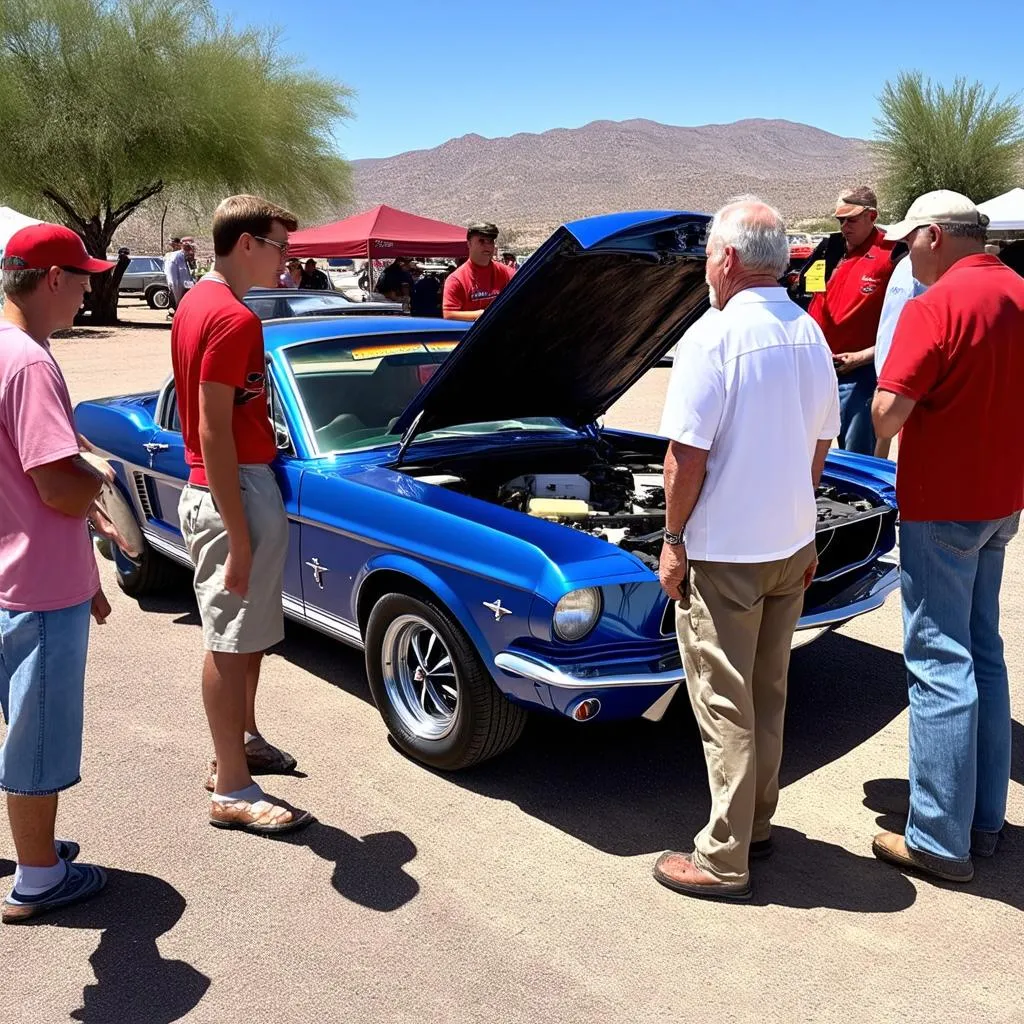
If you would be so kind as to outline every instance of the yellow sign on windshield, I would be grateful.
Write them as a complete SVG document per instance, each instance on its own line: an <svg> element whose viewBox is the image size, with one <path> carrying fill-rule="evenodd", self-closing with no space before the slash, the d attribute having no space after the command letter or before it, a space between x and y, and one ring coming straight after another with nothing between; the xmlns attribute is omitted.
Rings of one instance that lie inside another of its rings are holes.
<svg viewBox="0 0 1024 1024"><path fill-rule="evenodd" d="M380 359L390 356L423 352L423 347L419 342L409 344L398 344L370 346L353 349L351 353L354 360Z"/></svg>
<svg viewBox="0 0 1024 1024"><path fill-rule="evenodd" d="M810 293L824 292L826 289L825 274L826 266L824 260L816 260L805 273L805 290Z"/></svg>

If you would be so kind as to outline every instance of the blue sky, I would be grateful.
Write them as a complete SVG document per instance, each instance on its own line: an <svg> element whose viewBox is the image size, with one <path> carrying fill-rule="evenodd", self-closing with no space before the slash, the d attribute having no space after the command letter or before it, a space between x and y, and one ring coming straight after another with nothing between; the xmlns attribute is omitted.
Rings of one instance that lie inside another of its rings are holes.
<svg viewBox="0 0 1024 1024"><path fill-rule="evenodd" d="M1024 3L897 0L878 5L825 2L758 3L717 0L545 0L330 0L217 0L217 9L240 25L278 26L284 51L355 89L354 118L338 128L339 149L350 160L430 147L471 131L489 137L640 117L680 125L728 122L747 117L783 118L809 123L841 135L869 136L882 83L902 69L918 69L944 84L960 74L1024 98Z"/></svg>

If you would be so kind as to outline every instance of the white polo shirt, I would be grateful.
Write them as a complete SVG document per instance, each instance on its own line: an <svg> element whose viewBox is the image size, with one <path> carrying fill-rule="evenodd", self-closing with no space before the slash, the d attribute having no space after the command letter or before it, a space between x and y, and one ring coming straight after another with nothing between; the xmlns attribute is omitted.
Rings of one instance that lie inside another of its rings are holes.
<svg viewBox="0 0 1024 1024"><path fill-rule="evenodd" d="M711 310L688 330L677 347L659 434L669 439L710 452L702 491L683 533L690 560L734 562L765 562L789 557L814 539L817 518L811 471L816 442L835 438L840 426L837 376L824 335L815 322L778 287L746 289L731 298L723 311Z"/></svg>

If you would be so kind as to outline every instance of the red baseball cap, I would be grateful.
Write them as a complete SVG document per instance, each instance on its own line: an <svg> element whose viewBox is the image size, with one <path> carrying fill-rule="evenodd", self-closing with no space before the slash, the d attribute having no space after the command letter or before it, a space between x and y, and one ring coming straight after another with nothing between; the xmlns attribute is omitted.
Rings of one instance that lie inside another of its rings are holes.
<svg viewBox="0 0 1024 1024"><path fill-rule="evenodd" d="M41 223L23 227L11 236L4 250L3 270L22 270L26 269L47 270L55 266L75 269L83 272L100 273L112 270L116 263L89 257L82 240L76 233L64 226L47 223Z"/></svg>

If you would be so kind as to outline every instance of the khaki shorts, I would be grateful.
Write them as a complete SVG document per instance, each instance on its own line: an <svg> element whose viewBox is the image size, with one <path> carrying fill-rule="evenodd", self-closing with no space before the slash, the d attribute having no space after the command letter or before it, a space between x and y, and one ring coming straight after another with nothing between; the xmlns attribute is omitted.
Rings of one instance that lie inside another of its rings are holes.
<svg viewBox="0 0 1024 1024"><path fill-rule="evenodd" d="M225 565L229 549L227 533L209 489L186 484L180 498L178 509L181 531L195 568L194 586L202 622L205 647L209 651L244 654L263 651L284 639L284 627L282 600L283 572L288 549L289 526L281 495L272 470L267 465L241 465L239 469L241 492L252 548L252 567L247 595L244 599L224 588Z"/></svg>

